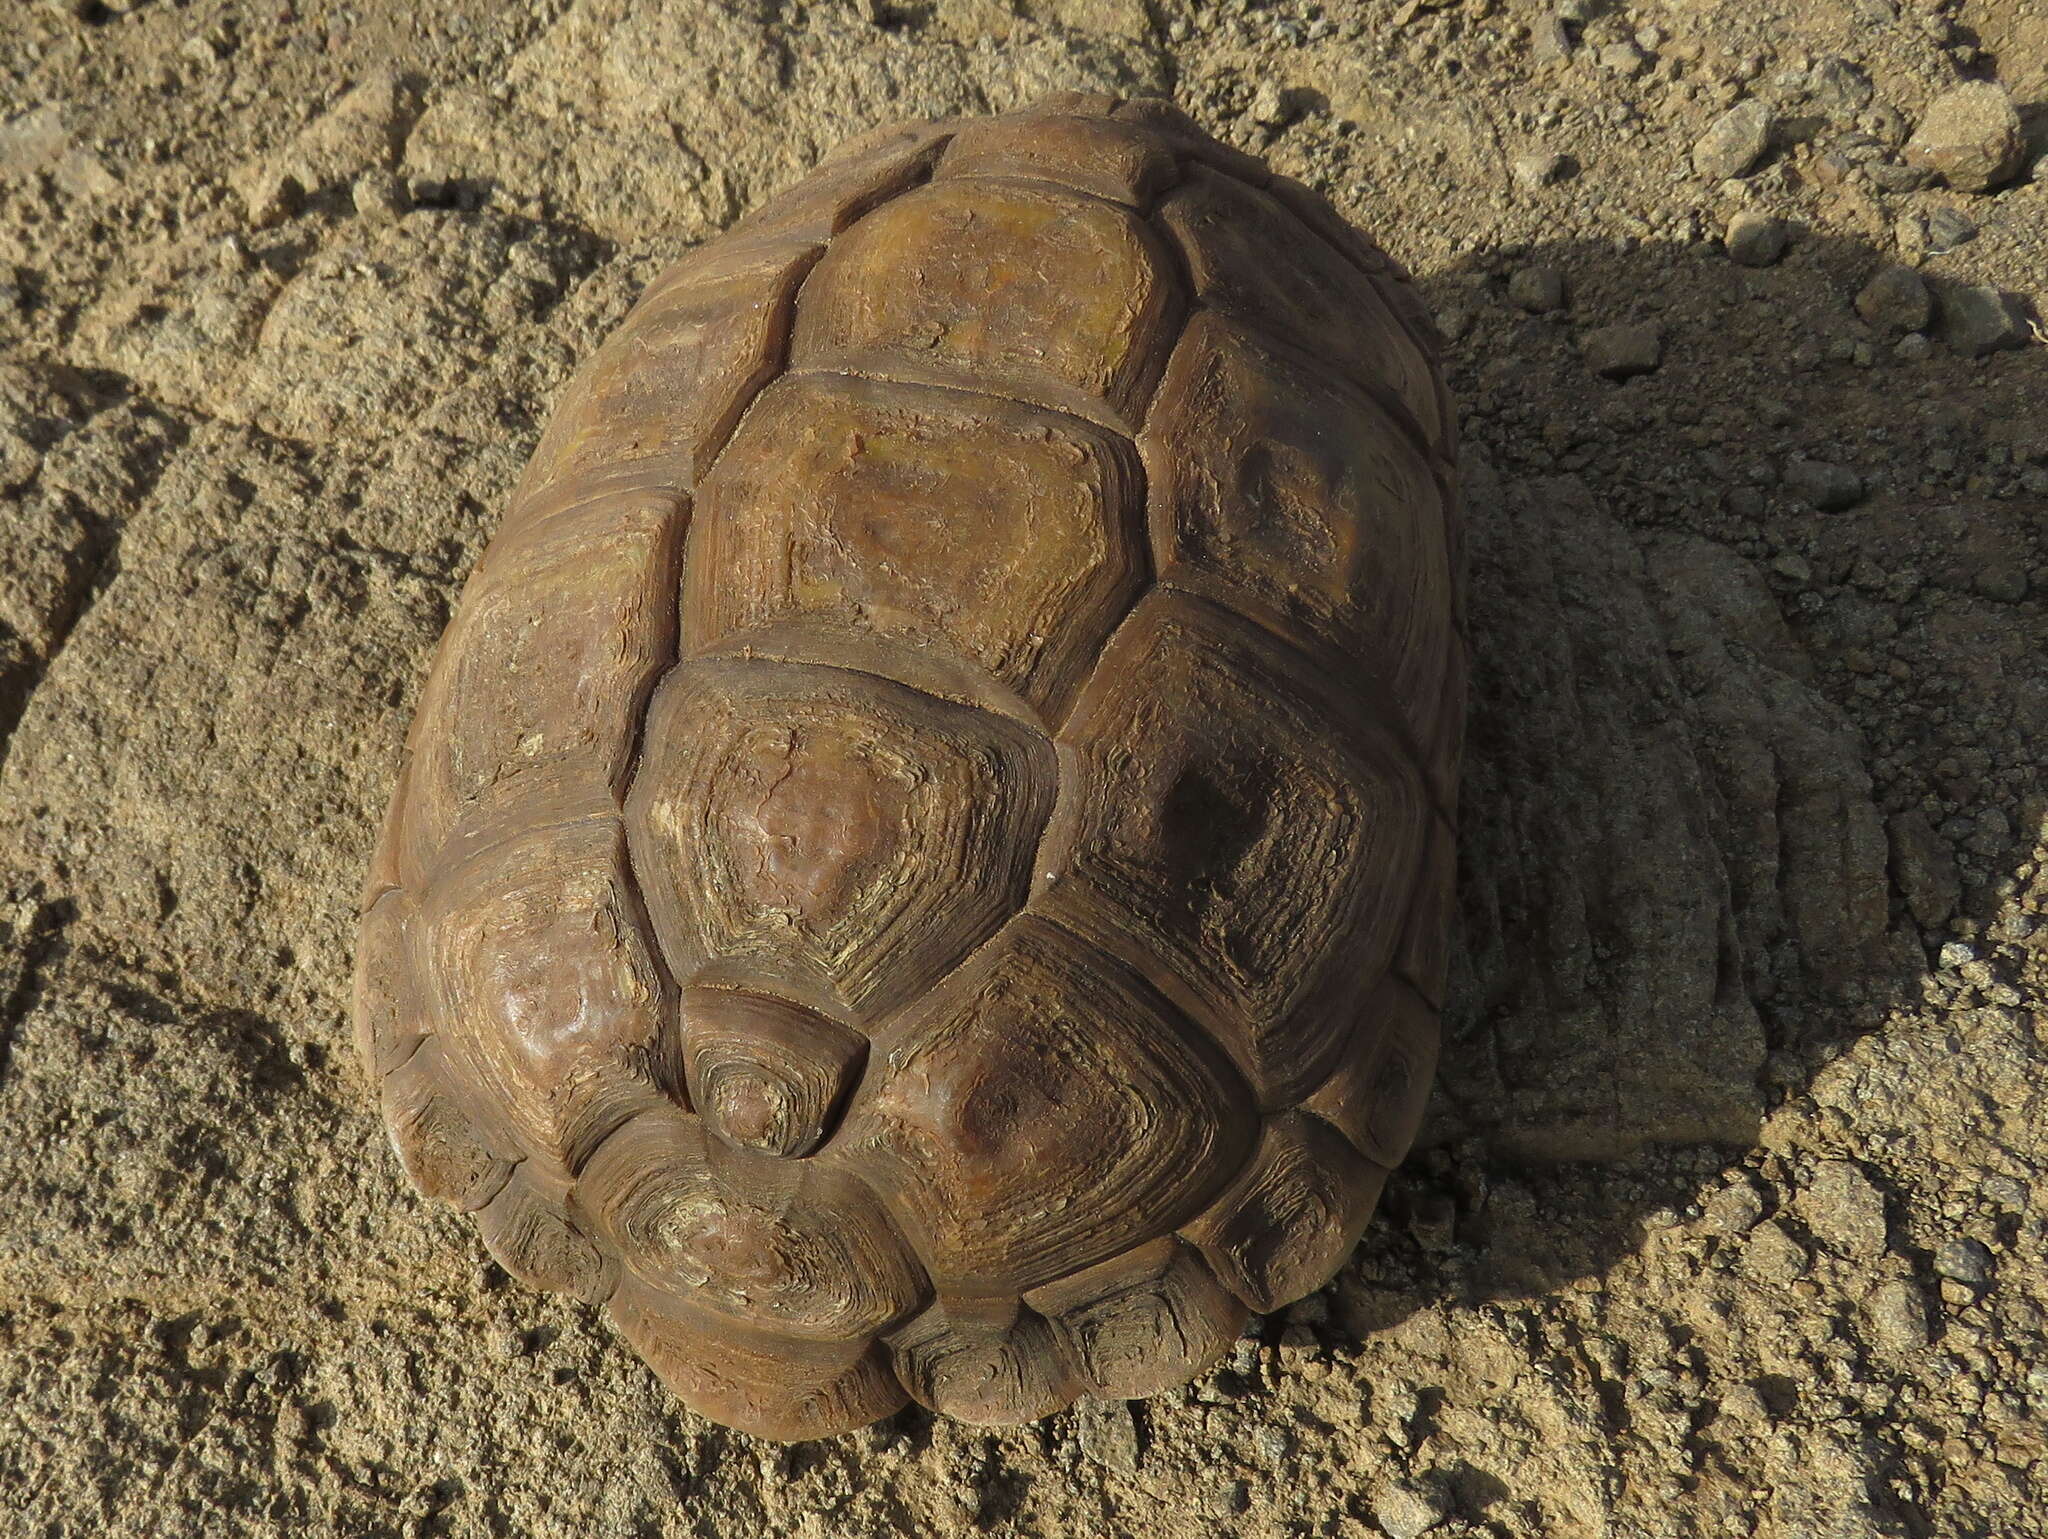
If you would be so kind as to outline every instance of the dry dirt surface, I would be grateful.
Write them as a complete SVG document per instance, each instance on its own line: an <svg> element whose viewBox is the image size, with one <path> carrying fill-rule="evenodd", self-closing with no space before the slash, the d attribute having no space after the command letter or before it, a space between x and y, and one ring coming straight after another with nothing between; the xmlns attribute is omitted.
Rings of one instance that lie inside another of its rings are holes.
<svg viewBox="0 0 2048 1539"><path fill-rule="evenodd" d="M0 50L0 1532L12 1535L870 1535L2018 1536L2048 1534L2048 783L2048 0L1229 0L758 0L78 0L9 0ZM405 1189L349 1049L345 1008L354 898L427 654L562 381L655 271L878 120L1002 108L1069 86L1170 93L1218 135L1321 187L1418 273L1449 337L1468 450L1475 668L1454 1005L1431 1127L1350 1266L1185 1393L991 1432L907 1412L862 1434L794 1448L757 1443L684 1413L591 1311L511 1285L460 1221Z"/></svg>

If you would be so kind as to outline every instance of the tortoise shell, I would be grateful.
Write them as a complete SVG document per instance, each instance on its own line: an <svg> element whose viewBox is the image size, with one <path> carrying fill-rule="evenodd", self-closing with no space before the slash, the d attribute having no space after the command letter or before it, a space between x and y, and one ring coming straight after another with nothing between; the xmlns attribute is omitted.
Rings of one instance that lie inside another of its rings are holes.
<svg viewBox="0 0 2048 1539"><path fill-rule="evenodd" d="M358 953L357 1034L400 1159L419 1190L475 1213L489 1250L517 1278L601 1304L676 1395L708 1418L777 1438L824 1436L920 1403L975 1422L1025 1421L1086 1395L1144 1397L1204 1371L1247 1321L1320 1287L1346 1258L1416 1130L1433 1070L1444 982L1464 680L1451 419L1428 320L1404 274L1309 190L1212 141L1164 102L1069 96L1003 117L894 126L844 147L799 185L666 271L571 382L439 645L368 885Z"/></svg>

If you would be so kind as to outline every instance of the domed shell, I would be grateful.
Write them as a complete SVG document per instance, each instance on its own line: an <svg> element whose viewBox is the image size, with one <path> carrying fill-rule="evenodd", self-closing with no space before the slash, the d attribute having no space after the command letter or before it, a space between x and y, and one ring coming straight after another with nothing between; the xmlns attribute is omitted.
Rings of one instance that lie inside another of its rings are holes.
<svg viewBox="0 0 2048 1539"><path fill-rule="evenodd" d="M519 1279L601 1304L676 1395L704 1416L779 1439L828 1435L918 1402L973 1422L1017 1422L1090 1396L1151 1395L1205 1370L1247 1320L1319 1288L1344 1261L1417 1129L1433 1069L1451 896L1464 674L1452 420L1428 320L1404 274L1314 194L1209 139L1166 103L1068 95L998 118L893 126L841 148L810 177L664 273L568 386L433 661L367 891L358 955L356 1030L400 1159L419 1190L474 1212L490 1252Z"/></svg>

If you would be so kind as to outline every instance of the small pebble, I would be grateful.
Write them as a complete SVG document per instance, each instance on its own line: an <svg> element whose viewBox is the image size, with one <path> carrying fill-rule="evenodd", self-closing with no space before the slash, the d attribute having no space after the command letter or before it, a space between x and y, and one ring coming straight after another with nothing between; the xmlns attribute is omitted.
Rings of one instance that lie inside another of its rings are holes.
<svg viewBox="0 0 2048 1539"><path fill-rule="evenodd" d="M1286 1428L1270 1425L1259 1427L1253 1437L1254 1448L1260 1457L1267 1462L1278 1463L1285 1460L1294 1450L1294 1438Z"/></svg>
<svg viewBox="0 0 2048 1539"><path fill-rule="evenodd" d="M1878 1282L1863 1299L1863 1310L1879 1343L1899 1355L1924 1349L1929 1344L1930 1336L1926 1303L1918 1288L1910 1282L1898 1278Z"/></svg>
<svg viewBox="0 0 2048 1539"><path fill-rule="evenodd" d="M1854 302L1857 313L1864 321L1882 334L1897 335L1925 331L1934 314L1932 294L1922 276L1910 266L1894 265L1882 269L1859 291Z"/></svg>
<svg viewBox="0 0 2048 1539"><path fill-rule="evenodd" d="M404 184L390 171L374 168L358 178L352 190L352 201L357 214L370 224L379 225L392 223L402 218L409 208Z"/></svg>
<svg viewBox="0 0 2048 1539"><path fill-rule="evenodd" d="M1765 1210L1764 1202L1752 1184L1745 1178L1738 1180L1709 1197L1703 1206L1707 1222L1722 1233L1733 1235L1746 1233L1762 1220Z"/></svg>
<svg viewBox="0 0 2048 1539"><path fill-rule="evenodd" d="M1973 1288L1981 1288L1992 1282L1993 1256L1986 1246L1974 1239L1960 1239L1944 1243L1935 1253L1934 1262L1936 1272L1945 1279Z"/></svg>
<svg viewBox="0 0 2048 1539"><path fill-rule="evenodd" d="M1795 552L1786 552L1770 562L1771 570L1792 581L1803 585L1811 582L1813 574L1811 563Z"/></svg>
<svg viewBox="0 0 2048 1539"><path fill-rule="evenodd" d="M1860 502L1865 494L1864 478L1852 469L1819 460L1794 458L1784 467L1783 484L1789 493L1819 511L1830 512L1844 510Z"/></svg>
<svg viewBox="0 0 2048 1539"><path fill-rule="evenodd" d="M1574 47L1569 31L1563 21L1556 14L1538 19L1532 26L1531 47L1533 55L1538 63L1554 62L1568 59Z"/></svg>
<svg viewBox="0 0 2048 1539"><path fill-rule="evenodd" d="M1770 1415L1763 1399L1751 1385L1736 1385L1718 1397L1717 1413L1735 1426L1755 1426L1770 1421Z"/></svg>
<svg viewBox="0 0 2048 1539"><path fill-rule="evenodd" d="M1985 1177L1979 1186L1983 1196L1993 1205L2015 1213L2025 1211L2031 1194L2027 1183L2006 1175L1994 1173Z"/></svg>
<svg viewBox="0 0 2048 1539"><path fill-rule="evenodd" d="M1582 342L1582 354L1587 367L1606 378L1619 380L1654 371L1661 363L1662 343L1657 327L1643 324L1621 324L1596 329L1586 334Z"/></svg>
<svg viewBox="0 0 2048 1539"><path fill-rule="evenodd" d="M1516 158L1512 163L1511 172L1516 183L1526 190L1536 190L1562 181L1570 174L1571 163L1565 155L1549 151L1536 151Z"/></svg>
<svg viewBox="0 0 2048 1539"><path fill-rule="evenodd" d="M1956 249L1974 239L1978 232L1976 224L1960 210L1943 204L1931 210L1925 216L1924 224L1926 245L1929 255L1940 255Z"/></svg>
<svg viewBox="0 0 2048 1539"><path fill-rule="evenodd" d="M1928 185L1932 179L1931 173L1923 169L1887 160L1874 160L1865 165L1864 170L1871 182L1878 190L1889 193L1900 194L1916 191Z"/></svg>
<svg viewBox="0 0 2048 1539"><path fill-rule="evenodd" d="M1839 1254L1853 1258L1872 1259L1884 1253L1888 1237L1884 1198L1859 1165L1849 1160L1822 1160L1800 1196L1800 1210L1814 1236Z"/></svg>
<svg viewBox="0 0 2048 1539"><path fill-rule="evenodd" d="M1760 268L1773 265L1782 258L1790 241L1790 228L1786 221L1755 211L1746 210L1736 214L1728 224L1723 242L1730 258L1741 265Z"/></svg>
<svg viewBox="0 0 2048 1539"><path fill-rule="evenodd" d="M1139 1436L1129 1402L1120 1399L1104 1400L1084 1397L1074 1410L1077 1440L1084 1455L1102 1467L1135 1472L1140 1462Z"/></svg>
<svg viewBox="0 0 2048 1539"><path fill-rule="evenodd" d="M1256 88L1251 106L1251 116L1256 123L1266 127L1279 128L1291 122L1297 114L1295 95L1273 79L1266 79Z"/></svg>
<svg viewBox="0 0 2048 1539"><path fill-rule="evenodd" d="M298 212L303 198L303 189L294 177L273 172L267 172L241 185L240 189L250 223L256 229L271 228L288 220Z"/></svg>
<svg viewBox="0 0 2048 1539"><path fill-rule="evenodd" d="M2024 162L2025 142L2019 116L2010 95L1999 85L1986 81L1974 81L1953 88L1932 100L1905 148L1906 162L1939 175L1959 191L1990 191L2016 175Z"/></svg>
<svg viewBox="0 0 2048 1539"><path fill-rule="evenodd" d="M1816 61L1808 73L1808 88L1816 102L1833 115L1846 116L1860 111L1872 101L1874 93L1870 77L1856 65L1839 57L1829 56Z"/></svg>
<svg viewBox="0 0 2048 1539"><path fill-rule="evenodd" d="M1243 1480L1234 1480L1219 1488L1210 1499L1211 1510L1219 1516L1230 1517L1242 1514L1251 1506L1251 1500L1249 1483Z"/></svg>
<svg viewBox="0 0 2048 1539"><path fill-rule="evenodd" d="M1716 183L1743 176L1752 169L1768 149L1773 120L1767 104L1752 97L1727 110L1694 145L1691 160L1697 175Z"/></svg>
<svg viewBox="0 0 2048 1539"><path fill-rule="evenodd" d="M1391 1485L1380 1492L1372 1501L1372 1516L1390 1539L1414 1539L1440 1524L1449 1514L1449 1507L1442 1493L1430 1484L1409 1481Z"/></svg>
<svg viewBox="0 0 2048 1539"><path fill-rule="evenodd" d="M1955 352L1966 357L1979 357L1995 351L2025 347L2031 335L2018 297L1989 285L1963 287L1943 293L1939 336Z"/></svg>
<svg viewBox="0 0 2048 1539"><path fill-rule="evenodd" d="M1597 61L1602 70L1629 78L1640 76L1651 67L1652 60L1632 42L1623 41L1606 45L1599 50Z"/></svg>
<svg viewBox="0 0 2048 1539"><path fill-rule="evenodd" d="M1923 333L1913 333L1899 339L1892 349L1893 358L1904 363L1916 363L1924 361L1932 355L1932 340Z"/></svg>
<svg viewBox="0 0 2048 1539"><path fill-rule="evenodd" d="M1789 1283L1805 1275L1811 1263L1805 1251L1777 1221L1767 1221L1758 1225L1751 1233L1742 1254L1742 1269L1751 1276L1763 1281Z"/></svg>
<svg viewBox="0 0 2048 1539"><path fill-rule="evenodd" d="M1892 870L1915 920L1930 930L1942 924L1952 914L1960 898L1960 881L1952 848L1917 807L1908 806L1888 820L1887 828ZM1928 346L1925 336L1918 337L1924 350Z"/></svg>
<svg viewBox="0 0 2048 1539"><path fill-rule="evenodd" d="M1510 276L1507 289L1509 300L1518 307L1532 313L1547 313L1563 309L1565 301L1565 277L1559 269L1547 266L1532 266L1519 269Z"/></svg>

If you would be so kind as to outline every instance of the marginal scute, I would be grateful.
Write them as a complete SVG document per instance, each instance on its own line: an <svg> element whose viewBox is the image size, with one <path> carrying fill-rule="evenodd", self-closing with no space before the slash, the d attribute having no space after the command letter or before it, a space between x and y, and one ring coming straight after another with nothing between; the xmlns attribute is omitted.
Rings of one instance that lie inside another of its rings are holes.
<svg viewBox="0 0 2048 1539"><path fill-rule="evenodd" d="M810 1154L829 1135L838 1108L866 1060L867 1042L861 1034L812 1007L752 990L699 984L685 990L682 1012L682 1036L691 1100L711 1132L733 1144L782 1158Z"/></svg>
<svg viewBox="0 0 2048 1539"><path fill-rule="evenodd" d="M1456 834L1449 822L1440 815L1433 818L1413 904L1394 959L1394 970L1438 1009L1444 1005L1455 893Z"/></svg>
<svg viewBox="0 0 2048 1539"><path fill-rule="evenodd" d="M406 885L422 889L442 862L444 842L468 809L522 776L567 766L618 792L630 761L635 725L654 678L674 657L676 624L673 594L681 547L682 502L674 496L641 491L599 498L493 544L467 586L422 694L407 786Z"/></svg>
<svg viewBox="0 0 2048 1539"><path fill-rule="evenodd" d="M1436 729L1449 647L1453 577L1443 500L1430 464L1381 406L1331 372L1216 315L1197 316L1176 348L1141 442L1150 478L1150 525L1163 580L1216 592L1240 608L1269 611L1303 627L1359 666L1388 692L1418 741L1430 742Z"/></svg>
<svg viewBox="0 0 2048 1539"><path fill-rule="evenodd" d="M425 907L421 952L439 1008L441 1054L464 1088L463 1100L478 1114L513 1130L522 1148L574 1174L596 1146L629 1117L664 1099L682 1080L672 1029L673 998L655 957L626 865L623 834L616 814L539 827L490 847L436 884Z"/></svg>
<svg viewBox="0 0 2048 1539"><path fill-rule="evenodd" d="M1028 115L983 119L961 126L936 172L939 179L957 176L1004 176L1042 179L1143 210L1178 177L1177 159L1155 134L1109 118L1036 112Z"/></svg>
<svg viewBox="0 0 2048 1539"><path fill-rule="evenodd" d="M383 894L361 919L355 956L353 1024L358 1057L374 1080L388 1073L408 1058L432 1027L432 1014L421 987L413 945L416 905L407 893L394 889Z"/></svg>
<svg viewBox="0 0 2048 1539"><path fill-rule="evenodd" d="M1241 618L1183 594L1160 588L1147 596L1118 634L1061 736L1071 764L1041 857L1035 909L1056 916L1102 947L1131 957L1167 990L1186 990L1197 1018L1217 1033L1270 1108L1290 1104L1325 1075L1343 1046L1342 1026L1366 986L1390 962L1408 912L1428 808L1422 784L1401 744L1305 662Z"/></svg>
<svg viewBox="0 0 2048 1539"><path fill-rule="evenodd" d="M1051 92L1022 108L1005 115L1016 118L1032 118L1048 116L1110 117L1120 103L1120 98L1108 93L1082 90Z"/></svg>
<svg viewBox="0 0 2048 1539"><path fill-rule="evenodd" d="M429 1039L381 1081L381 1106L391 1142L410 1181L424 1195L466 1210L477 1209L497 1194L509 1176L515 1162L489 1149L446 1093L438 1043Z"/></svg>
<svg viewBox="0 0 2048 1539"><path fill-rule="evenodd" d="M858 1019L880 1014L925 989L1023 904L1033 847L1048 815L1056 774L1051 746L1035 731L994 713L940 701L891 681L842 669L719 657L688 662L663 681L649 714L642 765L629 797L628 824L636 868L665 951L678 976L692 976L709 961L741 962L796 989L820 988Z"/></svg>
<svg viewBox="0 0 2048 1539"><path fill-rule="evenodd" d="M1086 415L1132 421L1142 410L1183 304L1169 259L1157 236L1126 208L1041 182L957 178L932 183L885 204L833 244L805 287L790 348L793 368L830 369L1000 393Z"/></svg>
<svg viewBox="0 0 2048 1539"><path fill-rule="evenodd" d="M1026 915L915 1004L873 1042L870 1066L840 1135L841 1146L888 1203L941 1290L975 1294L1033 1288L1172 1228L1208 1198L1243 1156L1250 1117L1247 1092L1221 1054L1142 979L1060 928Z"/></svg>
<svg viewBox="0 0 2048 1539"><path fill-rule="evenodd" d="M1138 97L1118 104L1110 114L1115 120L1141 125L1178 153L1256 186L1263 186L1272 178L1269 170L1260 159L1215 140L1170 101L1157 97Z"/></svg>
<svg viewBox="0 0 2048 1539"><path fill-rule="evenodd" d="M926 1407L972 1424L1012 1424L1044 1417L1069 1405L1082 1389L1068 1368L1045 1320L1012 1299L947 1301L942 1299L898 1329L889 1339L895 1371L911 1396Z"/></svg>
<svg viewBox="0 0 2048 1539"><path fill-rule="evenodd" d="M749 1325L808 1342L863 1342L922 1303L925 1284L879 1205L859 1180L817 1162L762 1161L777 1168L775 1184L752 1190L715 1170L700 1120L673 1108L658 1108L637 1118L614 1134L593 1156L578 1187L579 1201L598 1231L639 1280L665 1292L688 1296L699 1312L739 1330Z"/></svg>
<svg viewBox="0 0 2048 1539"><path fill-rule="evenodd" d="M1355 264L1294 218L1281 203L1235 178L1199 168L1161 202L1156 216L1181 247L1191 272L1196 298L1204 305L1300 347L1370 389L1385 392L1405 409L1433 451L1442 435L1437 386L1431 361L1387 305L1382 288Z"/></svg>
<svg viewBox="0 0 2048 1539"><path fill-rule="evenodd" d="M879 1343L802 1341L746 1329L694 1307L683 1297L649 1287L627 1275L609 1303L614 1324L673 1394L692 1410L715 1421L758 1436L791 1441L831 1436L885 1417L902 1408L908 1399Z"/></svg>
<svg viewBox="0 0 2048 1539"><path fill-rule="evenodd" d="M1459 797L1459 784L1469 672L1469 649L1462 636L1454 633L1447 651L1445 676L1436 717L1437 731L1425 754L1425 767L1439 807L1448 819L1456 820Z"/></svg>
<svg viewBox="0 0 2048 1539"><path fill-rule="evenodd" d="M1353 1046L1329 1077L1304 1103L1305 1108L1339 1129L1371 1163L1391 1170L1405 1157L1421 1126L1437 1059L1440 1031L1436 1010L1411 987L1392 976L1383 979L1361 1009L1352 1038Z"/></svg>
<svg viewBox="0 0 2048 1539"><path fill-rule="evenodd" d="M1208 1370L1237 1340L1249 1316L1244 1304L1220 1284L1197 1250L1170 1234L1029 1292L1024 1301L1048 1318L1064 1354L1088 1393L1105 1398L1142 1398L1172 1388Z"/></svg>
<svg viewBox="0 0 2048 1539"><path fill-rule="evenodd" d="M1376 1205L1387 1171L1367 1161L1328 1123L1303 1112L1288 1112L1268 1119L1257 1151L1244 1173L1209 1210L1180 1230L1184 1237L1200 1248L1219 1280L1253 1310L1271 1311L1299 1299L1325 1284L1349 1256Z"/></svg>
<svg viewBox="0 0 2048 1539"><path fill-rule="evenodd" d="M922 181L952 135L954 120L900 122L886 125L828 151L813 172L734 225L726 239L745 244L795 239L824 242L839 234L870 211Z"/></svg>
<svg viewBox="0 0 2048 1539"><path fill-rule="evenodd" d="M1263 184L1264 190L1318 236L1366 274L1375 275L1399 271L1398 266L1358 229L1342 217L1325 197L1299 179L1275 174Z"/></svg>
<svg viewBox="0 0 2048 1539"><path fill-rule="evenodd" d="M404 753L393 779L393 792L380 823L371 859L359 901L359 914L365 914L388 894L402 885L401 862L404 828L404 785L409 771L410 754Z"/></svg>
<svg viewBox="0 0 2048 1539"><path fill-rule="evenodd" d="M765 393L700 493L691 537L683 612L687 651L791 617L826 616L872 629L910 651L945 650L985 670L1042 711L1062 709L1135 592L1148 565L1142 523L1143 472L1128 440L1077 418L946 390L827 375L788 377Z"/></svg>
<svg viewBox="0 0 2048 1539"><path fill-rule="evenodd" d="M690 254L654 280L627 319L573 376L522 480L508 524L525 518L525 505L563 482L595 474L610 477L644 466L682 489L695 483L757 389L781 367L797 287L824 248L814 242L785 240L756 245L717 243Z"/></svg>
<svg viewBox="0 0 2048 1539"><path fill-rule="evenodd" d="M603 1251L565 1213L567 1189L545 1187L530 1176L531 1161L514 1171L499 1192L476 1213L480 1233L491 1254L509 1274L532 1287L574 1295L588 1303L603 1303L617 1286L618 1261Z"/></svg>

